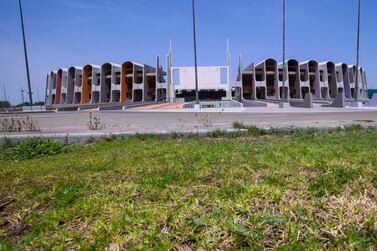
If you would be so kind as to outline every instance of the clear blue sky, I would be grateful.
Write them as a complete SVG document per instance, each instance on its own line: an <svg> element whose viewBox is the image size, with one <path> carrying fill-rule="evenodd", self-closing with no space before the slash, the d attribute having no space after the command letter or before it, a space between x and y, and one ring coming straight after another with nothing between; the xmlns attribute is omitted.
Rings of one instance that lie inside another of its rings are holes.
<svg viewBox="0 0 377 251"><path fill-rule="evenodd" d="M39 89L40 98L43 99L47 72L54 69L89 63L101 64L107 61L118 63L130 59L143 63L154 64L156 55L161 55L164 61L169 44L169 38L173 40L174 65L193 65L192 38L191 0L23 0L23 6L33 90ZM281 0L197 0L198 56L199 65L221 65L226 63L226 38L230 38L234 79L239 53L243 54L245 67L252 61L259 61L267 57L274 57L281 61ZM320 61L331 60L338 62L355 63L356 29L356 14L357 0L287 0L287 56L305 60L312 58ZM6 85L8 95L13 103L20 102L20 87L27 88L26 74L23 54L21 28L17 0L0 0L0 98L3 99L2 84ZM359 63L366 68L369 86L377 88L377 0L362 0L361 58Z"/></svg>

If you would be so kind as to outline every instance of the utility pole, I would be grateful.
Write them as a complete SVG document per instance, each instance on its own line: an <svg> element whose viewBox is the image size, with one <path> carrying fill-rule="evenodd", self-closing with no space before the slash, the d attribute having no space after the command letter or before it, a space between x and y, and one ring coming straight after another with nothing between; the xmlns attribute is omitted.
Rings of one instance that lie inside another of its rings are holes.
<svg viewBox="0 0 377 251"><path fill-rule="evenodd" d="M286 81L285 74L286 70L285 57L285 51L286 47L285 40L286 42L285 35L285 0L283 0L283 70L282 76L283 80L283 93L282 98L283 96L283 102L285 102L287 101L286 94ZM288 94L289 96L289 93Z"/></svg>
<svg viewBox="0 0 377 251"><path fill-rule="evenodd" d="M31 82L30 77L28 60L27 51L26 41L25 36L24 24L22 8L21 0L19 0L19 4L21 21L23 38L24 51L25 57L25 61L27 74L28 86L28 92L30 104L31 108L33 104L32 93Z"/></svg>
<svg viewBox="0 0 377 251"><path fill-rule="evenodd" d="M3 85L4 99L5 102L7 102L7 95L5 85L4 83Z"/></svg>
<svg viewBox="0 0 377 251"><path fill-rule="evenodd" d="M39 95L39 91L37 87L37 98L38 104L40 102Z"/></svg>
<svg viewBox="0 0 377 251"><path fill-rule="evenodd" d="M39 93L39 89L37 88L36 92L37 90L37 100L39 104L41 113L42 111L42 105L40 103Z"/></svg>
<svg viewBox="0 0 377 251"><path fill-rule="evenodd" d="M355 101L358 102L359 100L359 95L360 91L359 84L359 59L360 41L360 0L358 0L358 8L357 33L357 43L356 60L356 77L355 86L356 92Z"/></svg>
<svg viewBox="0 0 377 251"><path fill-rule="evenodd" d="M192 0L192 8L193 26L194 46L194 50L195 68L195 92L196 104L199 104L199 97L198 84L198 80L197 63L197 54L196 37L196 29L195 12L195 0Z"/></svg>
<svg viewBox="0 0 377 251"><path fill-rule="evenodd" d="M22 106L23 105L25 104L24 98L24 94L25 90L22 89L22 86L20 91L21 91Z"/></svg>

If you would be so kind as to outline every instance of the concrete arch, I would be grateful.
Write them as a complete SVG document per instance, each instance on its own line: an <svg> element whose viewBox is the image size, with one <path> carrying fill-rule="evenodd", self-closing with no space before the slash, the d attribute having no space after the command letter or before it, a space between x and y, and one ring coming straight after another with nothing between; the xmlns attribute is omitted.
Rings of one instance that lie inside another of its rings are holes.
<svg viewBox="0 0 377 251"><path fill-rule="evenodd" d="M329 90L329 94L330 98L335 98L338 92L337 87L337 82L336 77L337 79L336 72L336 68L334 63L330 61L325 62L321 63L321 65L325 66L324 69L326 72L327 81Z"/></svg>
<svg viewBox="0 0 377 251"><path fill-rule="evenodd" d="M313 95L318 98L322 98L321 95L320 79L319 72L319 66L318 62L314 60L309 60L311 61L308 61L309 74L309 78L310 90Z"/></svg>
<svg viewBox="0 0 377 251"><path fill-rule="evenodd" d="M51 71L51 72L47 74L46 85L46 95L45 99L46 105L51 105L53 104L52 100L53 90L53 86L52 82L53 76L53 71Z"/></svg>
<svg viewBox="0 0 377 251"><path fill-rule="evenodd" d="M241 82L242 88L242 93L243 99L245 99L250 100L255 99L255 92L253 89L255 85L254 80L255 79L254 72L254 63L252 63L246 68L242 71L242 84Z"/></svg>
<svg viewBox="0 0 377 251"><path fill-rule="evenodd" d="M157 80L156 72L157 72L156 68L153 67L148 65L143 65L144 77L143 93L143 101L154 101L156 100Z"/></svg>
<svg viewBox="0 0 377 251"><path fill-rule="evenodd" d="M55 91L56 89L55 95L56 93L55 97L55 101L54 104L60 104L61 96L62 81L63 75L63 71L64 70L60 69L57 71L56 78L56 82Z"/></svg>
<svg viewBox="0 0 377 251"><path fill-rule="evenodd" d="M80 104L82 96L81 97L82 91L82 67L76 66L71 66L68 70L68 75L67 96L67 104Z"/></svg>
<svg viewBox="0 0 377 251"><path fill-rule="evenodd" d="M66 104L72 104L74 100L74 94L75 80L75 76L76 68L73 66L68 69L68 75L67 92L67 97Z"/></svg>
<svg viewBox="0 0 377 251"><path fill-rule="evenodd" d="M300 72L299 63L297 60L293 59L289 59L288 61L287 59L288 80L289 92L290 98L297 98L301 99L300 86Z"/></svg>
<svg viewBox="0 0 377 251"><path fill-rule="evenodd" d="M44 101L46 106L50 105L49 96L50 96L49 89L49 74L47 74L46 78L45 93L45 97Z"/></svg>
<svg viewBox="0 0 377 251"><path fill-rule="evenodd" d="M350 85L349 72L348 65L344 63L338 63L340 64L336 64L337 76L337 83L338 93L344 93L346 98L351 98L351 90Z"/></svg>
<svg viewBox="0 0 377 251"><path fill-rule="evenodd" d="M91 103L92 104L96 104L100 102L100 96L101 88L100 84L101 80L101 67L97 65L89 64L84 67L83 74L83 89L87 84L88 88L87 87L88 92L86 95L90 96L88 97L90 98L86 101ZM84 80L87 76L88 80Z"/></svg>
<svg viewBox="0 0 377 251"><path fill-rule="evenodd" d="M155 73L156 79L156 84L155 101L163 101L167 100L167 84L163 76L167 74L163 71L162 65L161 67L160 62L159 56L156 56L156 75Z"/></svg>
<svg viewBox="0 0 377 251"><path fill-rule="evenodd" d="M145 94L146 76L145 69L144 65L143 65L135 63L133 65L133 86L132 101L135 102L141 102L145 101Z"/></svg>
<svg viewBox="0 0 377 251"><path fill-rule="evenodd" d="M92 78L93 80L92 73L93 68L90 64L83 66L82 88L82 95L81 104L89 103L92 97Z"/></svg>
<svg viewBox="0 0 377 251"><path fill-rule="evenodd" d="M82 98L81 102L82 104L89 103L99 103L100 91L100 67L96 65L88 64L84 66L83 71L83 75L82 82L83 80L82 91Z"/></svg>
<svg viewBox="0 0 377 251"><path fill-rule="evenodd" d="M349 81L350 85L349 83L350 94L351 98L355 98L356 96L356 75L357 67L354 65L348 65L348 69Z"/></svg>
<svg viewBox="0 0 377 251"><path fill-rule="evenodd" d="M327 62L321 62L323 63L319 63L319 71L320 85L321 89L320 90L322 99L330 99L330 94L328 76L327 66Z"/></svg>
<svg viewBox="0 0 377 251"><path fill-rule="evenodd" d="M282 62L278 64L278 79L279 95L279 99L283 99L283 94L285 91L285 97L288 98L289 96L289 85L287 79L288 74L288 70L287 61L285 63L285 71L283 74L283 64ZM284 80L285 82L285 87L283 91Z"/></svg>
<svg viewBox="0 0 377 251"><path fill-rule="evenodd" d="M51 71L50 74L50 78L51 94L51 103L53 106L56 102L56 79L57 71Z"/></svg>
<svg viewBox="0 0 377 251"><path fill-rule="evenodd" d="M82 68L80 67L76 67L75 72L75 88L74 103L76 104L80 104L82 99Z"/></svg>
<svg viewBox="0 0 377 251"><path fill-rule="evenodd" d="M67 99L67 90L68 74L68 70L63 68L60 68L57 72L57 97L59 97L59 100L56 100L57 104L65 104ZM60 86L60 88L59 88L59 84ZM59 89L61 90L59 92ZM60 84L59 83L60 81Z"/></svg>
<svg viewBox="0 0 377 251"><path fill-rule="evenodd" d="M101 84L100 98L100 102L106 102L104 103L113 102L119 102L120 100L120 75L121 69L120 65L119 65L112 63L106 63L101 66L101 79L100 86Z"/></svg>
<svg viewBox="0 0 377 251"><path fill-rule="evenodd" d="M280 95L279 91L278 80L278 69L277 62L274 58L269 58L265 60L265 72L266 76L265 77L266 81L267 97L273 97L277 99L278 99Z"/></svg>
<svg viewBox="0 0 377 251"><path fill-rule="evenodd" d="M133 85L134 66L133 62L129 61L125 61L122 65L121 72L121 102L132 101Z"/></svg>
<svg viewBox="0 0 377 251"><path fill-rule="evenodd" d="M343 93L345 92L344 87L344 83L345 77L349 77L344 75L348 74L347 73L347 65L342 63L340 63L335 65L336 73L336 83L337 93Z"/></svg>
<svg viewBox="0 0 377 251"><path fill-rule="evenodd" d="M368 88L367 83L366 72L364 68L360 67L361 84L361 98L366 99L368 98Z"/></svg>
<svg viewBox="0 0 377 251"><path fill-rule="evenodd" d="M300 82L299 97L302 99L306 94L311 92L310 84L309 69L309 65L308 61L304 62L299 64L300 78Z"/></svg>
<svg viewBox="0 0 377 251"><path fill-rule="evenodd" d="M254 77L255 77L254 82L255 86L254 84L253 90L255 94L254 95L254 99L265 99L267 98L267 94L266 75L266 62L265 60L255 65L254 72L255 72Z"/></svg>

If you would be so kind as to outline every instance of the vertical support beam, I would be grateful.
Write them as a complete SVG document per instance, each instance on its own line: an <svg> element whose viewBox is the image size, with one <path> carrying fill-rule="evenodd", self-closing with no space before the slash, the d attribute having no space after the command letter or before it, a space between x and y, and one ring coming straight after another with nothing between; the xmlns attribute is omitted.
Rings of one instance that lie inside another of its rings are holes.
<svg viewBox="0 0 377 251"><path fill-rule="evenodd" d="M171 52L169 52L169 53L167 56L167 92L168 102L172 102L171 103L175 101L175 94L174 85L172 81L172 73L171 56Z"/></svg>
<svg viewBox="0 0 377 251"><path fill-rule="evenodd" d="M155 100L153 101L158 101L161 93L162 93L161 84L160 77L161 79L160 64L159 56L157 54L156 59L156 71L155 88Z"/></svg>
<svg viewBox="0 0 377 251"><path fill-rule="evenodd" d="M173 55L172 50L171 39L170 42L170 47L169 52L167 56L167 96L168 102L174 102L175 100L175 89L172 77Z"/></svg>
<svg viewBox="0 0 377 251"><path fill-rule="evenodd" d="M228 74L228 89L226 95L227 100L231 100L232 98L232 87L231 70L231 56L229 44L229 39L227 39L227 56Z"/></svg>
<svg viewBox="0 0 377 251"><path fill-rule="evenodd" d="M244 96L243 98L243 78L242 73L243 69L242 54L239 54L238 71L238 82L239 82L238 84L240 88L240 93L241 91L240 96L241 100L243 100Z"/></svg>

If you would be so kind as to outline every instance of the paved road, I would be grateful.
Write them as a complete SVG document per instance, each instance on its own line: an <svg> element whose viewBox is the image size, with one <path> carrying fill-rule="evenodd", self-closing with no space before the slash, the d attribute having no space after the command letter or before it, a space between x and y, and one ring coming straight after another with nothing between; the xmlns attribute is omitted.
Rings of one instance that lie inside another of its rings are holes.
<svg viewBox="0 0 377 251"><path fill-rule="evenodd" d="M334 127L352 123L362 123L368 125L377 125L377 109L362 109L348 108L344 109L326 108L302 109L304 108L291 108L287 110L283 110L276 108L233 108L235 109L220 110L222 109L202 110L199 112L184 110L165 110L143 111L93 111L93 116L98 117L105 126L104 131L145 131L160 130L175 131L206 128L230 128L235 121L257 125L261 127L271 127L276 128L296 126L294 127ZM82 111L80 112L67 112L36 114L31 115L32 119L37 122L43 132L82 132L89 131L87 124L89 121L89 111Z"/></svg>

